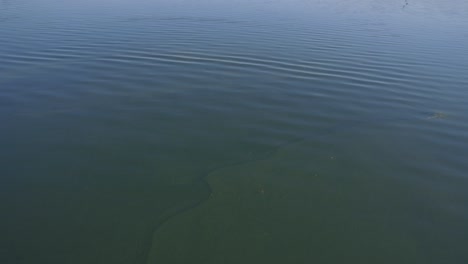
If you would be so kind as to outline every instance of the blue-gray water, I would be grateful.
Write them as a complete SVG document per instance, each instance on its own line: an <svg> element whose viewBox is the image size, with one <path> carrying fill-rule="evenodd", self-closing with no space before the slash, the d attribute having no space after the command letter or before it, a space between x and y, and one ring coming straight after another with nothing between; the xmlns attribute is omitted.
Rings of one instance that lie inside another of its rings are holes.
<svg viewBox="0 0 468 264"><path fill-rule="evenodd" d="M0 264L39 264L262 263L363 263L468 264L468 59L468 3L463 0L271 0L200 0L120 0L116 1L0 0Z"/></svg>

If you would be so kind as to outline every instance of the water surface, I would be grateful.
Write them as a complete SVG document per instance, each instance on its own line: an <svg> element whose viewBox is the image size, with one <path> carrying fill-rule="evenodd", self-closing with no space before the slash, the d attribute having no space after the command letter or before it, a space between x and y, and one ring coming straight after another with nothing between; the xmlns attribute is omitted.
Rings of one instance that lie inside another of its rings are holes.
<svg viewBox="0 0 468 264"><path fill-rule="evenodd" d="M273 1L167 0L108 1L0 0L0 212L0 263L306 263L467 263L468 225L467 165L468 149L468 4L461 0L438 1L434 0Z"/></svg>

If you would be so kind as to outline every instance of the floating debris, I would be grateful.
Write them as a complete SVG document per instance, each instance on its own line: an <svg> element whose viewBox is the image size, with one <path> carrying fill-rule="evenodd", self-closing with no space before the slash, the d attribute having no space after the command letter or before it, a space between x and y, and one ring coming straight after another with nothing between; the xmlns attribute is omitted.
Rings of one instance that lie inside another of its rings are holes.
<svg viewBox="0 0 468 264"><path fill-rule="evenodd" d="M448 115L442 112L436 112L431 115L432 116L427 117L427 119L446 119Z"/></svg>

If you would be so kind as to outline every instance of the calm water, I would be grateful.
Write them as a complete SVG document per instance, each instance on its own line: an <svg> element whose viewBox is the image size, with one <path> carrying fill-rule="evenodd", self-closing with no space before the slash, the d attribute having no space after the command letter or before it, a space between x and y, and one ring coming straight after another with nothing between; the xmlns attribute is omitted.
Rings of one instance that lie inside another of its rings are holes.
<svg viewBox="0 0 468 264"><path fill-rule="evenodd" d="M191 263L196 264L243 263L433 263L468 264L468 62L468 3L463 0L271 0L200 0L120 0L116 1L0 0L0 264L116 264Z"/></svg>

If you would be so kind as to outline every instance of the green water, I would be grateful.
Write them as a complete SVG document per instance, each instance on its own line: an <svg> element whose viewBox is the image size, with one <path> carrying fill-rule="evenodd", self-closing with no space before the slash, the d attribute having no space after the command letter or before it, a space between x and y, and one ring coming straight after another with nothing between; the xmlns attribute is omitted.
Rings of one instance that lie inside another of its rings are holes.
<svg viewBox="0 0 468 264"><path fill-rule="evenodd" d="M0 8L0 264L47 264L254 263L468 263L468 194L468 99L468 5L462 0L382 1L378 0L328 1L210 1L159 0L115 1L2 0Z"/></svg>
<svg viewBox="0 0 468 264"><path fill-rule="evenodd" d="M463 236L446 236L433 229L429 235L422 222L429 221L441 226L450 223L454 229L464 230L465 221L433 209L435 205L448 198L437 195L422 195L420 189L407 183L415 175L426 175L432 173L427 169L411 170L414 160L401 161L401 155L409 158L430 159L432 153L426 142L412 135L386 131L394 126L366 127L366 132L338 133L326 139L301 141L281 147L268 158L222 168L209 174L207 180L213 190L207 201L193 209L178 215L166 223L154 234L151 254L148 263L308 263L341 263L351 261L366 263L432 263L434 257L450 252L464 252ZM405 153L401 153L401 146L395 147L394 143L404 143L414 146ZM460 244L450 249L448 243L456 239ZM432 234L439 234L437 242L433 240ZM442 248L434 248L435 244L441 247L441 241L446 241ZM388 152L383 155L382 148Z"/></svg>

